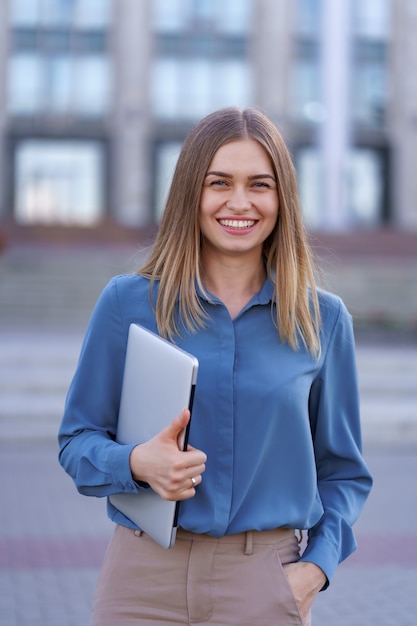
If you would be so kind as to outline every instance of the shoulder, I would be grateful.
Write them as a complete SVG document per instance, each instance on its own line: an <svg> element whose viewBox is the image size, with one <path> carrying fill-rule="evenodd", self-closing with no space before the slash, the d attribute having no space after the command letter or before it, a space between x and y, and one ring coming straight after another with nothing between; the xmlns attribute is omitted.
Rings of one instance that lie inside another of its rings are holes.
<svg viewBox="0 0 417 626"><path fill-rule="evenodd" d="M150 284L150 280L138 274L127 274L119 275L112 278L103 289L98 301L98 305L99 309L108 309L109 307L122 317L129 317L143 308L144 304L150 304L149 294Z"/></svg>
<svg viewBox="0 0 417 626"><path fill-rule="evenodd" d="M330 351L336 351L340 358L341 354L346 353L353 353L355 344L354 337L353 319L341 298L334 294L319 289L318 294L321 317L321 338L322 352L323 358Z"/></svg>
<svg viewBox="0 0 417 626"><path fill-rule="evenodd" d="M350 324L352 318L342 299L337 295L321 289L317 292L323 331L331 332L336 324L346 322Z"/></svg>
<svg viewBox="0 0 417 626"><path fill-rule="evenodd" d="M150 281L143 276L135 273L130 273L114 276L109 282L105 289L113 290L121 297L129 295L133 292L137 293L149 293Z"/></svg>

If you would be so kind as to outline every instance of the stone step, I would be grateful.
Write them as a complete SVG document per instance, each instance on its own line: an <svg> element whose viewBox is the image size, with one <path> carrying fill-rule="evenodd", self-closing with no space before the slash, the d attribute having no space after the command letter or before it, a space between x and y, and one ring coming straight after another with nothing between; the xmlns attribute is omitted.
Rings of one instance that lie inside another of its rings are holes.
<svg viewBox="0 0 417 626"><path fill-rule="evenodd" d="M147 250L131 247L82 249L26 248L21 246L8 249L0 256L0 326L13 326L24 323L35 323L45 327L50 324L56 326L62 321L71 322L79 328L84 326L99 294L109 279L116 274L132 271L139 266ZM323 260L324 278L325 287L341 296L352 313L356 324L371 320L381 323L399 324L415 330L417 326L417 260L411 256L388 264L378 259L367 260L351 258L343 263L338 260Z"/></svg>
<svg viewBox="0 0 417 626"><path fill-rule="evenodd" d="M0 327L14 327L26 323L43 327L51 325L56 327L64 323L70 323L77 328L84 327L99 294L111 277L134 270L140 263L143 253L129 248L116 249L68 251L36 250L36 254L31 255L30 251L18 248L8 251L0 257Z"/></svg>

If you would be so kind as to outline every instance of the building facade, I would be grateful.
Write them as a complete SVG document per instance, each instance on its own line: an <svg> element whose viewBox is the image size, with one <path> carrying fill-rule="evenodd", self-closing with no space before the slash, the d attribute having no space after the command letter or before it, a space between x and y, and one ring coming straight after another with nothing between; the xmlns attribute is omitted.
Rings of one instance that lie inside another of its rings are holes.
<svg viewBox="0 0 417 626"><path fill-rule="evenodd" d="M212 110L228 105L261 107L278 125L291 149L298 172L302 207L310 230L344 231L385 227L417 231L417 180L413 165L417 160L417 47L417 5L414 0L6 0L0 4L0 220L25 224L97 225L108 218L125 226L141 227L158 222L173 167L183 139L194 123Z"/></svg>

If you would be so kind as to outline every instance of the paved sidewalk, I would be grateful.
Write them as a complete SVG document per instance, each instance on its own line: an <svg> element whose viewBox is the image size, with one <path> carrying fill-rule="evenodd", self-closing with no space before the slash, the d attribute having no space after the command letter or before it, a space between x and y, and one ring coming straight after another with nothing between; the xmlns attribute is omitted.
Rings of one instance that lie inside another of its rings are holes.
<svg viewBox="0 0 417 626"><path fill-rule="evenodd" d="M0 441L0 626L88 626L92 596L99 568L112 527L105 514L105 501L79 496L70 480L58 465L56 444L51 441ZM415 483L417 471L417 448L413 446L388 447L380 445L370 447L365 453L375 480L375 486L364 512L357 525L358 551L340 567L328 591L319 595L315 605L313 626L415 626L417 610L417 541Z"/></svg>

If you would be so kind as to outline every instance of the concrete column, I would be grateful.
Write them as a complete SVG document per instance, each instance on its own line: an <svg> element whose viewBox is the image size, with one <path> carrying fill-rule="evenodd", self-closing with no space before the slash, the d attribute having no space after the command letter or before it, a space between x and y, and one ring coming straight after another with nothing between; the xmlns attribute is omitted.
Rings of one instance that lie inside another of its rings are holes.
<svg viewBox="0 0 417 626"><path fill-rule="evenodd" d="M345 0L322 0L322 90L325 119L322 125L321 144L323 171L322 185L323 189L323 217L321 228L328 230L344 230L349 223L346 189L347 175L347 163L350 121L348 112L350 77L350 3Z"/></svg>
<svg viewBox="0 0 417 626"><path fill-rule="evenodd" d="M114 28L113 35L114 57L114 112L111 132L112 136L112 204L111 213L116 220L126 226L143 226L149 224L151 218L149 173L150 169L149 138L149 82L151 35L150 22L150 3L136 0L119 0L114 5Z"/></svg>
<svg viewBox="0 0 417 626"><path fill-rule="evenodd" d="M252 34L252 51L251 60L253 69L255 102L278 126L281 132L285 134L290 94L289 83L289 77L292 34L291 21L293 0L257 0L253 5Z"/></svg>
<svg viewBox="0 0 417 626"><path fill-rule="evenodd" d="M7 183L6 178L6 173L7 169L5 165L6 157L5 151L7 112L7 69L9 40L8 33L9 22L8 15L8 2L0 2L0 220L8 215L10 208L6 206L6 201L7 197L6 188Z"/></svg>
<svg viewBox="0 0 417 626"><path fill-rule="evenodd" d="M391 44L392 64L390 96L391 107L390 114L390 132L392 140L393 150L392 184L393 216L394 225L403 229L417 230L417 179L415 168L417 161L417 74L415 70L417 66L417 3L413 0L397 0L393 5L393 20L394 30Z"/></svg>

